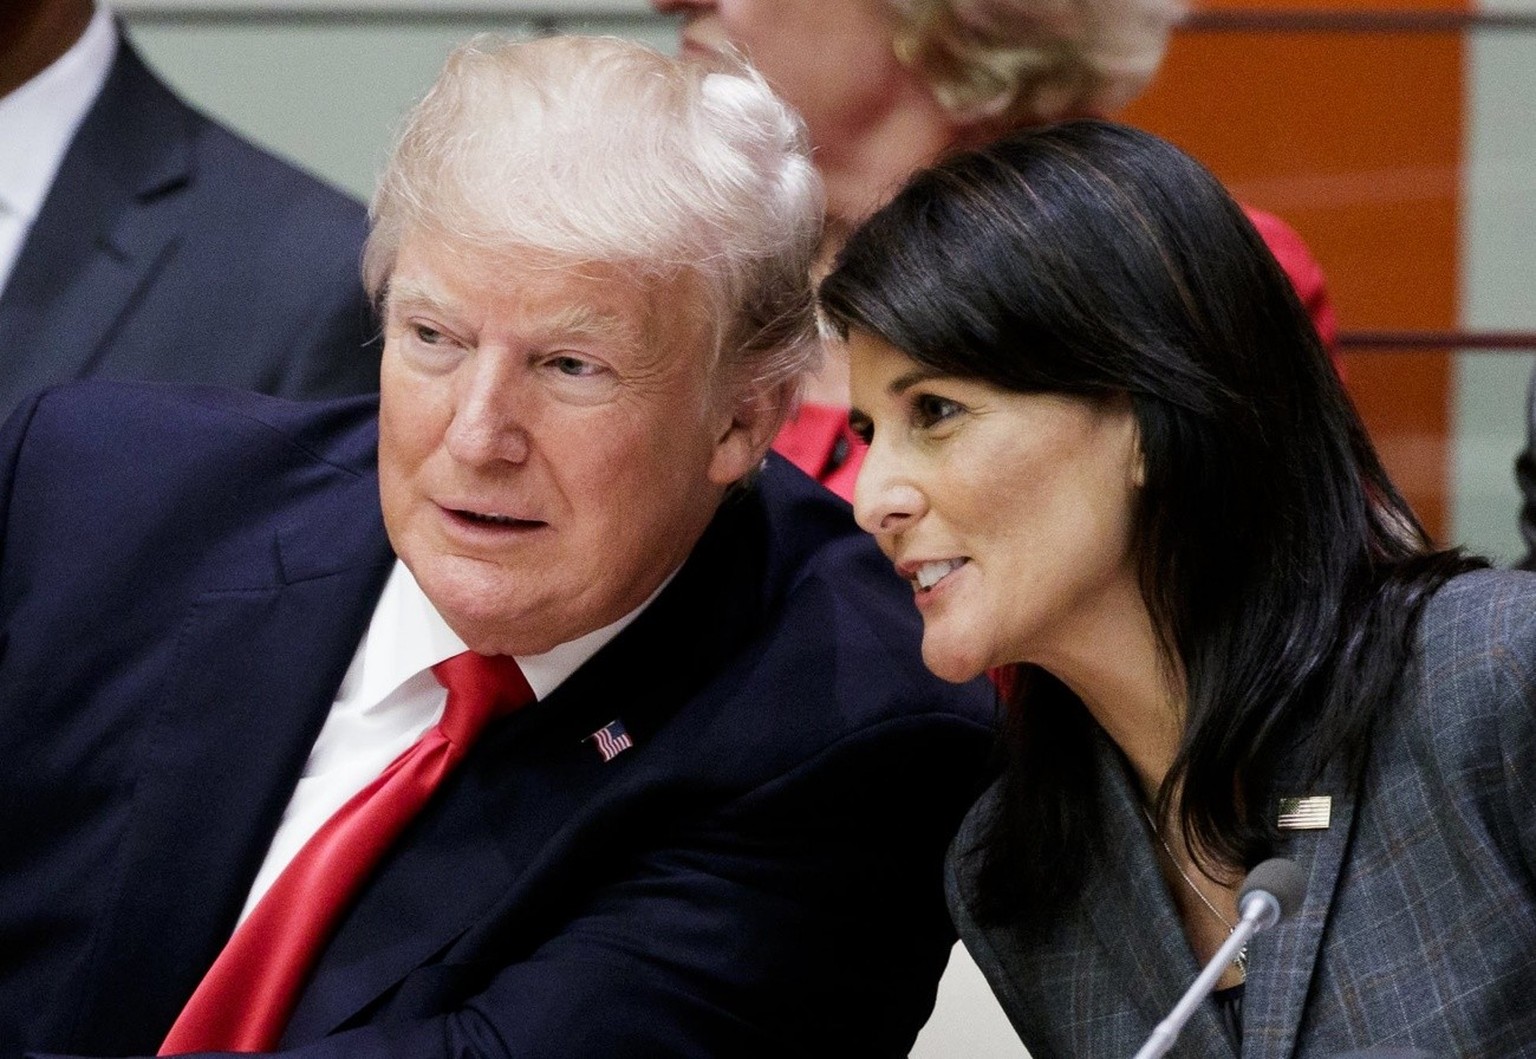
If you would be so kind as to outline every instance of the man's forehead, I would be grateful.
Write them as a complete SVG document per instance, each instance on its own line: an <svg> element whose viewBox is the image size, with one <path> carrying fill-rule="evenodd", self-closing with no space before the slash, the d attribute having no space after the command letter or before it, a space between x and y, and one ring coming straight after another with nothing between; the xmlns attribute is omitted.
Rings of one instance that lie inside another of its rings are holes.
<svg viewBox="0 0 1536 1059"><path fill-rule="evenodd" d="M459 288L431 281L433 277L410 273L396 275L390 281L387 298L389 308L397 312L424 309L461 314L485 303L516 303L527 320L537 323L540 329L589 334L595 337L618 337L642 333L650 307L647 300L637 300L629 305L597 286L582 292L573 283L567 290L542 292L545 296L511 280L501 285L486 284L478 289Z"/></svg>
<svg viewBox="0 0 1536 1059"><path fill-rule="evenodd" d="M543 328L612 337L641 334L660 307L668 304L675 285L662 278L648 280L618 266L601 263L547 264L497 258L421 258L403 253L387 287L387 306L392 309L420 307L459 311L496 306L515 307L527 320L537 320Z"/></svg>

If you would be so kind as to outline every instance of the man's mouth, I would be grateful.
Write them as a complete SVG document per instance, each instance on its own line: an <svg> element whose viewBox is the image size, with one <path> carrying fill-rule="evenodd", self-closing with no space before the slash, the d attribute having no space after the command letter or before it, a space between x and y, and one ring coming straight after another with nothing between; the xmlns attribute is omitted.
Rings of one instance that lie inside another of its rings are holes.
<svg viewBox="0 0 1536 1059"><path fill-rule="evenodd" d="M536 528L546 525L543 521L524 519L494 512L481 512L463 509L450 509L451 514L463 520L480 525L519 528Z"/></svg>

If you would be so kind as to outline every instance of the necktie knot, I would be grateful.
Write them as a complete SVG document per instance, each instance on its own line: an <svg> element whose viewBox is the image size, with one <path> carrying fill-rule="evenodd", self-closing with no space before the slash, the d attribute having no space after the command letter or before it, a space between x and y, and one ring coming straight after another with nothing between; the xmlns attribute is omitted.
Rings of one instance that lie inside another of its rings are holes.
<svg viewBox="0 0 1536 1059"><path fill-rule="evenodd" d="M507 714L532 702L534 695L515 659L506 655L483 655L466 650L433 666L431 671L448 692L444 713L438 727L446 738L458 746L466 747L492 718Z"/></svg>

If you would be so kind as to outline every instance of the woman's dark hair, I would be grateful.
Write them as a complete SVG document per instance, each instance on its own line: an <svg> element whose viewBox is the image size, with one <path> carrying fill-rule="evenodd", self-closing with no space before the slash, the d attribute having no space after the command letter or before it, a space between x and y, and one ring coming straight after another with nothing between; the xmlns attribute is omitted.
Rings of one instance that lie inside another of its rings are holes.
<svg viewBox="0 0 1536 1059"><path fill-rule="evenodd" d="M1424 531L1388 479L1292 287L1239 207L1205 169L1168 143L1130 128L1092 120L1027 131L926 170L850 237L820 291L824 313L835 330L871 333L931 369L1013 390L1132 399L1146 477L1134 513L1140 586L1169 660L1179 662L1187 682L1187 722L1181 747L1159 795L1159 812L1175 808L1197 857L1250 866L1272 846L1278 765L1299 752L1315 771L1336 754L1352 774L1360 769L1373 718L1391 697L1423 602L1448 576L1481 563L1431 548ZM1006 768L1002 802L981 851L977 903L984 918L1029 905L1045 911L1074 891L1096 834L1091 721L1083 704L1046 672L1026 666L1016 675L1004 731Z"/></svg>

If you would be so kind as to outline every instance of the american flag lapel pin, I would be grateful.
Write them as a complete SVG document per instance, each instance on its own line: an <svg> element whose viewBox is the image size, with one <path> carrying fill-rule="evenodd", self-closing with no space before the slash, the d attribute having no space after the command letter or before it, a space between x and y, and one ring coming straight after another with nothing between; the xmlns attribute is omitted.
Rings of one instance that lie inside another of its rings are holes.
<svg viewBox="0 0 1536 1059"><path fill-rule="evenodd" d="M582 741L592 743L605 763L610 761L619 754L633 746L633 741L621 720L615 719Z"/></svg>
<svg viewBox="0 0 1536 1059"><path fill-rule="evenodd" d="M1329 828L1331 820L1331 797L1326 795L1315 795L1306 797L1289 797L1280 799L1279 812L1276 826L1283 830L1319 830Z"/></svg>

